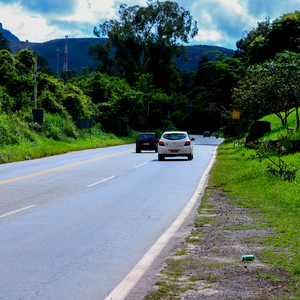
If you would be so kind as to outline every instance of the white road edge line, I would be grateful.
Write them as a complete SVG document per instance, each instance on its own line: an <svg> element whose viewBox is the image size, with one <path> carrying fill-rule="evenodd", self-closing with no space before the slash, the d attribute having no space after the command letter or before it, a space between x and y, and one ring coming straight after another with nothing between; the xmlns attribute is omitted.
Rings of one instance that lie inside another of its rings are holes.
<svg viewBox="0 0 300 300"><path fill-rule="evenodd" d="M146 163L143 163L134 167L134 168L138 168L147 164L149 162L144 162Z"/></svg>
<svg viewBox="0 0 300 300"><path fill-rule="evenodd" d="M162 250L166 245L171 238L176 232L190 213L196 202L198 197L205 188L210 171L216 159L217 151L218 145L214 151L210 162L204 172L201 178L197 188L195 192L190 200L184 209L178 217L174 222L149 250L131 271L116 287L104 300L123 300L128 295L130 291L137 283L145 273Z"/></svg>
<svg viewBox="0 0 300 300"><path fill-rule="evenodd" d="M0 215L0 218L2 218L18 213L31 208L35 207L37 205L30 205L32 206L28 206L17 210L11 211L11 212Z"/></svg>
<svg viewBox="0 0 300 300"><path fill-rule="evenodd" d="M99 184L112 179L116 177L116 175L113 175L113 176L106 178L102 180L89 185L86 187L92 187Z"/></svg>

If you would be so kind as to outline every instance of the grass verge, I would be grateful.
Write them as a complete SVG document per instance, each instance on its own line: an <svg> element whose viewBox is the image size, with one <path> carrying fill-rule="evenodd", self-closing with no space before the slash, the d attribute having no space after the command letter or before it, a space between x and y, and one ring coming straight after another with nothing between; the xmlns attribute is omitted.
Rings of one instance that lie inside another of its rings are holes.
<svg viewBox="0 0 300 300"><path fill-rule="evenodd" d="M127 137L116 137L114 134L98 132L99 133L91 136L89 133L84 134L79 138L70 138L66 141L57 141L46 137L36 136L35 141L28 141L26 140L21 142L17 145L5 145L0 147L0 163L8 163L13 162L33 159L56 155L74 151L99 148L131 143L135 143L135 139L134 135Z"/></svg>
<svg viewBox="0 0 300 300"><path fill-rule="evenodd" d="M38 158L65 153L73 151L98 148L130 143L134 143L138 132L133 132L127 137L118 137L111 133L104 133L99 123L90 129L77 129L74 123L69 119L57 114L52 114L46 113L43 124L31 123L31 112L17 112L13 114L0 114L0 163L6 163L26 160Z"/></svg>
<svg viewBox="0 0 300 300"><path fill-rule="evenodd" d="M232 140L227 140L219 147L216 163L211 171L208 185L201 205L198 210L199 215L196 217L194 226L196 231L186 238L192 250L177 252L187 257L179 258L180 267L171 260L167 260L166 264L157 283L157 290L146 297L146 299L180 299L181 291L184 287L191 290L198 287L185 285L186 276L191 273L203 256L208 256L208 246L204 242L213 238L212 237L199 234L198 230L210 228L204 226L216 224L209 215L214 213L214 204L210 202L209 198L214 196L213 190L218 188L231 205L246 210L253 221L243 223L243 220L239 220L239 214L232 216L230 209L226 215L230 221L233 216L237 222L219 228L223 231L230 231L234 236L234 231L258 231L273 232L269 234L246 237L242 240L247 244L258 245L262 252L258 259L270 268L257 270L251 274L251 268L247 269L251 279L248 283L266 280L273 283L280 282L283 274L288 274L284 280L284 284L279 283L278 294L284 289L292 297L276 298L277 299L300 299L300 190L299 186L300 180L300 152L283 156L283 160L288 163L293 163L297 170L295 179L288 181L268 172L267 163L265 159L261 161L253 158L255 151L247 148L241 143L236 143ZM216 276L216 269L221 268L225 270L231 267L236 269L244 276L246 269L240 267L240 257L227 259L234 262L228 263L223 261L211 264L206 269L212 268L213 270L202 277L192 275L195 280L206 280L208 286L199 287L203 290L211 287L210 282L214 283L222 280L222 276ZM272 116L263 119L272 123L272 132L263 139L277 139L279 135L286 135L287 129L283 128L276 118ZM216 254L216 258L226 258L222 252L223 245L219 246L215 237L210 251ZM189 257L194 257L198 259L191 264L187 262ZM271 299L269 294L263 295L259 299ZM299 132L295 131L293 139L299 139ZM220 232L220 238L225 242L226 236ZM201 247L204 243L204 253L197 252ZM177 274L179 278L175 281L173 273ZM189 252L194 252L193 256L189 256ZM233 282L241 276L232 279ZM226 280L226 271L223 279ZM254 285L253 290L257 290ZM287 124L292 126L296 124Z"/></svg>
<svg viewBox="0 0 300 300"><path fill-rule="evenodd" d="M264 251L263 259L268 264L285 269L295 278L296 286L300 289L300 193L299 185L300 181L300 171L298 171L295 180L291 181L285 181L267 172L264 162L261 163L250 158L253 151L241 146L236 147L231 141L226 141L219 149L216 163L211 173L210 182L211 185L221 185L222 189L226 191L229 198L234 199L232 203L260 213L252 215L258 219L260 228L271 228L277 232L277 234L266 237L259 242L272 246L281 247L283 251L274 251L268 250ZM300 152L288 155L283 159L293 162L298 169L300 169Z"/></svg>

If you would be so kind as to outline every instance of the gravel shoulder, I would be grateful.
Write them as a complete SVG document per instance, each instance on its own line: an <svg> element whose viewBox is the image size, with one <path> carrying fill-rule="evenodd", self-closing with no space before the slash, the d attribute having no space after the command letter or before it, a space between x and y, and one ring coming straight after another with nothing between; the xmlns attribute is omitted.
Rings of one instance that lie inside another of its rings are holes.
<svg viewBox="0 0 300 300"><path fill-rule="evenodd" d="M182 232L174 240L172 245L161 254L161 261L157 262L143 279L126 299L235 299L298 299L292 287L292 280L287 272L282 269L276 267L276 262L271 266L263 263L263 251L267 249L276 251L277 250L260 242L262 238L276 233L259 225L259 218L255 217L256 212L251 212L246 208L239 207L230 203L231 199L227 198L226 193L219 187L208 187L205 199L201 203L201 210L194 216L195 222L188 224ZM245 262L241 259L243 255L254 255L255 260ZM150 277L150 272L157 272Z"/></svg>

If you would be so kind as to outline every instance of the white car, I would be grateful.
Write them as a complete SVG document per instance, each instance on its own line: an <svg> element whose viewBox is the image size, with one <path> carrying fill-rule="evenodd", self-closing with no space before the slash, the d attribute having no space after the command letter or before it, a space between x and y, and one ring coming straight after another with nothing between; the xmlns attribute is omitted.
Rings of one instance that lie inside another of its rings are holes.
<svg viewBox="0 0 300 300"><path fill-rule="evenodd" d="M194 138L191 139L186 131L168 131L163 133L161 139L159 140L158 147L158 160L164 160L166 156L167 157L185 156L190 160L194 159L193 158L193 148L192 141L194 141Z"/></svg>

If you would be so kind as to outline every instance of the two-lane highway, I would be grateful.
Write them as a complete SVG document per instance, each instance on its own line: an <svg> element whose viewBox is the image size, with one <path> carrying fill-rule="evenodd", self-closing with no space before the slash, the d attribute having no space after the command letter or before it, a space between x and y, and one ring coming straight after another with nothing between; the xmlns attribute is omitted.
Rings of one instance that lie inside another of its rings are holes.
<svg viewBox="0 0 300 300"><path fill-rule="evenodd" d="M178 159L167 159L161 162L157 160L157 153L151 152L134 153L134 145L130 145L83 151L37 160L1 165L0 172L0 299L105 299L136 265L145 254L174 222L194 194L203 173L210 162L216 146L222 139L207 139L197 136L194 145L194 160Z"/></svg>

